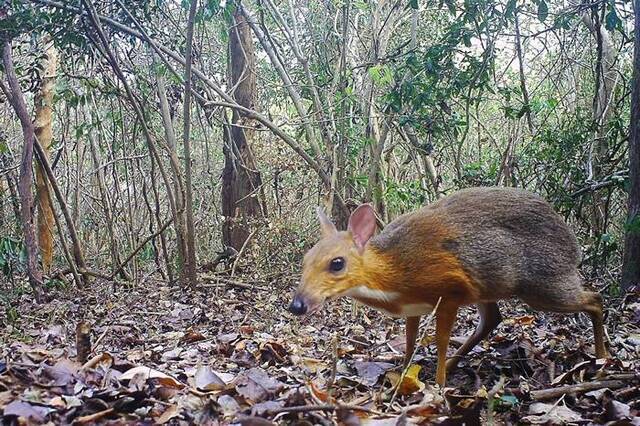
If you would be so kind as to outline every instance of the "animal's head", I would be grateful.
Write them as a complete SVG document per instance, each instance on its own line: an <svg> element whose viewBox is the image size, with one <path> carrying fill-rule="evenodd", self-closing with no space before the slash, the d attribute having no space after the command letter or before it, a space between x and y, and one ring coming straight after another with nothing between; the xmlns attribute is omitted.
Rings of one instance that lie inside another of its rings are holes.
<svg viewBox="0 0 640 426"><path fill-rule="evenodd" d="M353 288L363 284L362 280L366 274L363 263L363 256L367 242L375 232L376 226L376 218L372 207L368 203L360 206L351 214L346 231L338 231L335 226L327 217L320 207L317 211L321 232L321 240L305 254L303 265L302 279L288 310L297 315L301 315L315 311L327 300L337 298L346 294Z"/></svg>

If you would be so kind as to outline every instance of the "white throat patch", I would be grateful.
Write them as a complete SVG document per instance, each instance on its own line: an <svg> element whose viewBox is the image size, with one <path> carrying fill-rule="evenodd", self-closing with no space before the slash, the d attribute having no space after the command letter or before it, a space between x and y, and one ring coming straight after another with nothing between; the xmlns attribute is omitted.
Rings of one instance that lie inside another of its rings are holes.
<svg viewBox="0 0 640 426"><path fill-rule="evenodd" d="M369 299L388 303L393 302L400 297L400 293L393 291L386 291L378 289L372 289L364 285L360 285L352 288L345 292L344 295L358 299L358 298Z"/></svg>
<svg viewBox="0 0 640 426"><path fill-rule="evenodd" d="M342 295L354 298L362 303L366 304L365 300L373 300L394 305L401 295L401 293L394 291L386 291L378 289L372 289L363 285L351 288ZM433 309L433 305L425 303L414 303L410 304L399 305L399 312L392 312L373 306L373 308L379 310L392 317L400 318L404 317L419 316L431 313Z"/></svg>

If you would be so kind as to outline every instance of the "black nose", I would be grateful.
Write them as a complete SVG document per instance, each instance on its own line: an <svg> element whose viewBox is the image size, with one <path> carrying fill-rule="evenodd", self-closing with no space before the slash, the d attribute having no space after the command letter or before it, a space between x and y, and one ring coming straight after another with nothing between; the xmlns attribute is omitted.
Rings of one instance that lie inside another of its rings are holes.
<svg viewBox="0 0 640 426"><path fill-rule="evenodd" d="M302 315L306 313L307 311L307 306L304 302L299 296L295 296L289 307L289 311L294 314L297 315Z"/></svg>

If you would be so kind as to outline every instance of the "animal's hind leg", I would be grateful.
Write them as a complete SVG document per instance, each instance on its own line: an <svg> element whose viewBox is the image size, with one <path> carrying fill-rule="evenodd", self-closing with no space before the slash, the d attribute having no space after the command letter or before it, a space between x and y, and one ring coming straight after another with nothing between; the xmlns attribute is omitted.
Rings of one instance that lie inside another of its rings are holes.
<svg viewBox="0 0 640 426"><path fill-rule="evenodd" d="M608 352L605 346L604 323L602 303L602 298L600 294L593 292L584 291L582 296L584 303L582 306L582 311L588 314L592 320L594 332L595 348L597 358L605 358L609 356Z"/></svg>
<svg viewBox="0 0 640 426"><path fill-rule="evenodd" d="M565 288L559 287L562 291L555 293L538 295L542 297L530 298L522 298L526 303L536 309L547 311L566 313L583 312L587 314L591 319L593 326L596 356L599 358L605 358L609 356L605 344L604 320L603 316L602 299L599 293L586 291L581 288ZM551 286L546 289L554 287Z"/></svg>
<svg viewBox="0 0 640 426"><path fill-rule="evenodd" d="M460 359L465 355L482 340L486 337L499 325L502 320L500 312L497 303L493 302L489 303L480 303L477 305L479 316L479 322L475 331L446 363L447 371L450 372L455 369Z"/></svg>

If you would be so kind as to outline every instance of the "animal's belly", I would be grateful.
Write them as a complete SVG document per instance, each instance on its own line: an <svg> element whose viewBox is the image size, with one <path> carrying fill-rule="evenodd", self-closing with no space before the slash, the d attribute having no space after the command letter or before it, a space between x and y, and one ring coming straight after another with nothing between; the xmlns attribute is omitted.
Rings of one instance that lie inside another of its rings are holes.
<svg viewBox="0 0 640 426"><path fill-rule="evenodd" d="M351 289L347 295L353 298L357 301L363 304L371 307L393 317L399 318L404 317L419 316L431 313L433 309L433 305L426 303L412 303L400 302L401 296L398 292L390 291L372 290L362 286Z"/></svg>
<svg viewBox="0 0 640 426"><path fill-rule="evenodd" d="M422 303L417 303L415 304L407 304L400 306L396 307L392 310L380 309L381 311L390 316L397 318L420 316L432 313L434 307L430 304Z"/></svg>

